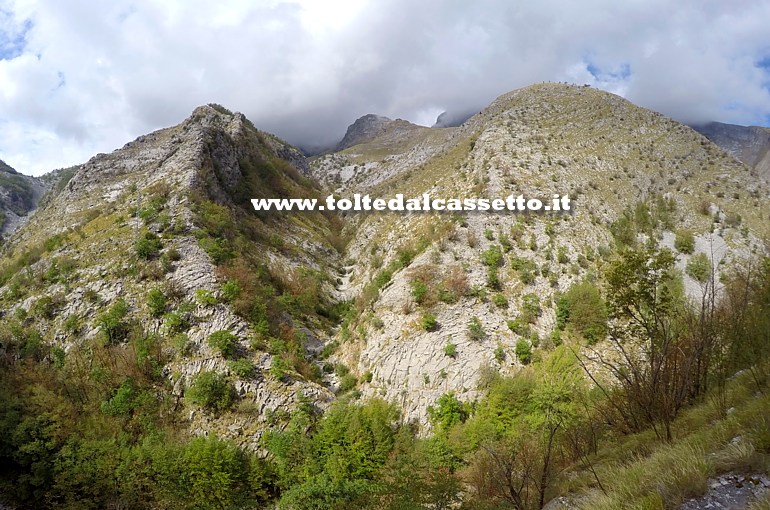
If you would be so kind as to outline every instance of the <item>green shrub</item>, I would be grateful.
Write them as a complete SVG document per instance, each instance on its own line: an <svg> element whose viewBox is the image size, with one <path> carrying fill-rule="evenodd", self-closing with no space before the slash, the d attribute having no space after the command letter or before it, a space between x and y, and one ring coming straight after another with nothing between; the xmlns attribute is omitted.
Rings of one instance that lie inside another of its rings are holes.
<svg viewBox="0 0 770 510"><path fill-rule="evenodd" d="M189 328L189 323L183 314L178 312L168 312L163 317L163 324L168 334L183 332Z"/></svg>
<svg viewBox="0 0 770 510"><path fill-rule="evenodd" d="M151 232L145 231L140 238L135 244L135 251L138 257L147 260L155 258L162 248L162 243L158 236Z"/></svg>
<svg viewBox="0 0 770 510"><path fill-rule="evenodd" d="M687 230L678 230L676 234L674 245L677 250L682 253L689 254L693 253L695 246L695 241L694 236L692 232Z"/></svg>
<svg viewBox="0 0 770 510"><path fill-rule="evenodd" d="M216 304L217 300L211 291L204 289L196 289L196 301L202 306L211 306Z"/></svg>
<svg viewBox="0 0 770 510"><path fill-rule="evenodd" d="M67 333L72 334L78 334L82 327L82 318L77 314L70 314L64 322L64 328Z"/></svg>
<svg viewBox="0 0 770 510"><path fill-rule="evenodd" d="M198 242L201 247L211 258L214 264L221 265L233 259L235 255L229 242L225 239L206 237L198 238Z"/></svg>
<svg viewBox="0 0 770 510"><path fill-rule="evenodd" d="M281 355L273 355L270 368L270 373L274 378L278 380L282 380L285 374L288 369L288 365L284 359Z"/></svg>
<svg viewBox="0 0 770 510"><path fill-rule="evenodd" d="M97 324L105 336L107 342L113 344L118 343L124 340L128 334L129 330L129 324L123 320L128 313L128 304L121 298L116 301L108 310L97 317Z"/></svg>
<svg viewBox="0 0 770 510"><path fill-rule="evenodd" d="M184 333L178 333L171 337L171 342L178 354L185 356L190 354L192 350L192 346L189 339L188 335Z"/></svg>
<svg viewBox="0 0 770 510"><path fill-rule="evenodd" d="M510 330L514 333L521 336L525 337L529 337L531 333L531 330L528 323L523 322L521 319L517 318L517 319L507 321L507 325Z"/></svg>
<svg viewBox="0 0 770 510"><path fill-rule="evenodd" d="M542 313L542 310L539 297L534 294L530 293L522 296L522 308L521 319L527 323L534 323Z"/></svg>
<svg viewBox="0 0 770 510"><path fill-rule="evenodd" d="M515 348L515 352L518 359L521 363L526 365L531 361L532 349L530 342L527 339L521 338L517 341Z"/></svg>
<svg viewBox="0 0 770 510"><path fill-rule="evenodd" d="M150 313L153 317L158 318L162 316L166 311L167 299L162 290L156 288L149 291L147 295L147 305L150 311Z"/></svg>
<svg viewBox="0 0 770 510"><path fill-rule="evenodd" d="M486 333L479 318L474 316L472 317L467 326L468 328L468 335L471 340L478 341L482 340L486 335Z"/></svg>
<svg viewBox="0 0 770 510"><path fill-rule="evenodd" d="M497 293L492 297L492 301L497 307L502 308L508 308L509 304L508 300L505 295L501 293Z"/></svg>
<svg viewBox="0 0 770 510"><path fill-rule="evenodd" d="M697 281L704 283L709 280L712 274L712 266L708 256L703 253L698 253L691 257L686 266L686 273Z"/></svg>
<svg viewBox="0 0 770 510"><path fill-rule="evenodd" d="M500 345L498 345L494 352L494 356L496 361L501 364L505 361L506 357L506 354L504 348Z"/></svg>
<svg viewBox="0 0 770 510"><path fill-rule="evenodd" d="M454 393L447 393L438 398L434 406L429 406L427 410L429 419L433 425L440 429L445 431L450 429L454 425L465 422L469 416L471 410L469 404L461 402L455 397Z"/></svg>
<svg viewBox="0 0 770 510"><path fill-rule="evenodd" d="M231 385L224 376L212 371L204 371L197 375L185 392L184 396L187 401L210 411L219 412L225 411L232 405L234 392Z"/></svg>
<svg viewBox="0 0 770 510"><path fill-rule="evenodd" d="M534 282L536 278L538 270L537 265L533 260L521 257L513 257L511 260L511 267L516 270L522 283L528 285Z"/></svg>
<svg viewBox="0 0 770 510"><path fill-rule="evenodd" d="M567 326L574 332L581 335L590 345L605 338L607 333L607 311L605 303L597 287L593 284L586 281L574 285L562 296L558 299L556 312L558 329L563 329Z"/></svg>
<svg viewBox="0 0 770 510"><path fill-rule="evenodd" d="M132 411L134 407L134 401L138 389L132 379L127 379L116 389L110 399L102 402L100 406L102 413L113 416L128 416Z"/></svg>
<svg viewBox="0 0 770 510"><path fill-rule="evenodd" d="M207 341L208 345L219 352L225 358L229 358L233 357L236 351L237 343L237 337L227 330L219 330L209 335Z"/></svg>
<svg viewBox="0 0 770 510"><path fill-rule="evenodd" d="M445 345L445 346L443 350L445 355L451 358L455 358L457 354L456 346L454 343L450 342Z"/></svg>
<svg viewBox="0 0 770 510"><path fill-rule="evenodd" d="M438 324L437 319L435 315L431 313L426 313L421 320L421 327L426 331L433 331L438 328Z"/></svg>
<svg viewBox="0 0 770 510"><path fill-rule="evenodd" d="M240 296L241 292L241 286L237 281L233 280L227 280L221 287L221 295L223 300L228 303L232 303Z"/></svg>
<svg viewBox="0 0 770 510"><path fill-rule="evenodd" d="M416 280L411 283L411 293L415 300L419 304L423 304L427 295L429 290L427 285L422 281Z"/></svg>
<svg viewBox="0 0 770 510"><path fill-rule="evenodd" d="M346 392L356 387L358 383L357 378L352 374L346 374L345 376L341 377L340 382L340 386L339 388L341 392Z"/></svg>
<svg viewBox="0 0 770 510"><path fill-rule="evenodd" d="M238 360L232 360L228 362L228 367L233 374L240 378L245 379L252 377L255 368L252 362L247 359L243 358Z"/></svg>
<svg viewBox="0 0 770 510"><path fill-rule="evenodd" d="M59 303L52 297L47 295L36 300L32 305L30 310L33 316L43 319L50 319L54 318Z"/></svg>
<svg viewBox="0 0 770 510"><path fill-rule="evenodd" d="M484 265L490 267L498 267L502 266L503 262L503 254L499 246L493 245L488 249L481 253L481 260Z"/></svg>

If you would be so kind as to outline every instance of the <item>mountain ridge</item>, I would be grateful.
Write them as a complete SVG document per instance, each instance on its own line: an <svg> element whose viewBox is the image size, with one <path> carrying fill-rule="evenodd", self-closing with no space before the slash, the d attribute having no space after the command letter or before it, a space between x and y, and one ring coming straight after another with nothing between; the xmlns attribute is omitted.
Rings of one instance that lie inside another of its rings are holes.
<svg viewBox="0 0 770 510"><path fill-rule="evenodd" d="M41 205L3 247L0 265L0 367L13 382L0 384L5 420L1 455L17 473L20 499L36 490L50 501L90 496L103 507L125 499L109 486L93 496L87 489L98 482L93 459L119 451L118 466L142 470L138 480L196 480L221 490L216 505L242 493L262 505L279 497L284 508L310 508L319 501L356 501L364 493L374 508L390 497L383 488L406 494L415 478L435 493L484 497L470 488L485 453L509 442L484 442L512 424L534 436L514 436L540 455L545 412L519 419L494 407L525 401L527 410L552 397L536 389L586 379L570 357L608 349L607 274L628 255L671 249L671 294L699 304L709 292L707 273L723 283L752 256L768 253L770 188L745 165L690 128L614 95L586 87L543 83L505 93L457 127L431 128L365 115L340 151L307 159L297 149L220 105L199 106L182 123L144 135L109 154L100 154L62 175ZM254 211L249 199L349 197L356 192L383 198L427 194L443 198L570 195L573 206L569 213L360 213ZM577 471L577 478L538 488L541 502L583 488L590 504L602 497L578 457L545 475L547 483ZM190 497L187 482L138 490L138 497L184 507ZM29 482L27 450L53 472L80 474ZM408 460L406 484L375 470ZM594 307L565 317L566 300L582 298ZM583 448L581 441L561 437L560 449ZM555 410L573 412L559 394L557 387ZM588 432L599 435L610 426L598 420ZM592 375L603 383L612 375L598 369ZM726 407L718 419L736 426ZM113 464L102 471L113 483ZM232 459L223 465L198 459ZM119 478L113 484L134 495ZM50 451L38 452L41 436ZM650 439L630 437L646 446Z"/></svg>

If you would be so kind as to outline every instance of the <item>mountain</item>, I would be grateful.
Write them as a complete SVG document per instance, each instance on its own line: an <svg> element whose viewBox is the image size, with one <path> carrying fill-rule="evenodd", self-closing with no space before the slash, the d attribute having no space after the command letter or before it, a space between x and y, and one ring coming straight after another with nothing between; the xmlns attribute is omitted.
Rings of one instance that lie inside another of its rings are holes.
<svg viewBox="0 0 770 510"><path fill-rule="evenodd" d="M170 383L169 394L181 399L183 390L201 373L211 371L234 374L231 361L237 357L241 371L234 388L242 402L253 402L264 418L237 431L248 442L259 438L250 434L264 426L265 411L290 408L298 391L324 406L333 397L329 390L311 381L319 379L304 355L329 329L333 288L326 275L334 273L340 256L331 241L336 234L335 219L318 214L254 216L249 199L253 197L317 196L319 188L303 175L305 159L294 149L273 136L256 130L246 118L217 106L198 107L184 123L143 136L111 154L102 154L75 168L71 177L7 244L2 271L4 309L8 318L26 311L25 327L34 329L46 343L64 346L68 355L94 364L92 354L81 352L78 345L94 343L108 349L135 336L162 335L157 354ZM234 435L227 427L240 420L235 415L221 419L199 413L190 414L190 428ZM120 317L118 331L104 335L103 318L113 312ZM277 370L280 364L271 353L279 343L287 359L286 376ZM227 345L223 351L208 339L221 331ZM304 371L307 378L290 375L295 370ZM272 367L276 377L265 377Z"/></svg>
<svg viewBox="0 0 770 510"><path fill-rule="evenodd" d="M760 205L768 199L768 185L756 181L745 166L686 126L606 92L584 87L547 84L520 89L500 97L458 128L416 130L406 143L390 132L313 162L312 174L336 185L335 192L345 197L356 192L391 198L400 192L410 198L427 192L436 197L504 197L510 194L549 198L568 194L575 203L569 214L365 214L352 217L357 232L348 247L348 256L356 261L350 283L361 313L352 334L358 340L341 358L372 381L362 386L362 394L397 401L405 414L422 425L428 422L428 407L449 391L468 401L479 398L478 383L487 365L504 372L519 365L514 351L521 338L547 345L556 322L556 299L572 286L600 272L621 238L632 244L653 234L673 250L677 233L693 232L695 252L680 254L678 265L683 271L691 257L700 252L723 263L762 247L770 232ZM505 261L495 273L495 286L489 286L490 271L484 256L499 249ZM485 334L478 340L467 335L470 318L477 317ZM426 332L418 324L425 313L435 315L439 328ZM684 286L694 295L701 287L687 275ZM428 287L427 297L415 298L414 288ZM536 320L527 310L532 300L538 302ZM459 355L444 355L448 345L454 345ZM519 316L527 324L508 326ZM456 291L438 290L456 285Z"/></svg>
<svg viewBox="0 0 770 510"><path fill-rule="evenodd" d="M0 159L0 234L10 234L26 221L28 214L35 209L38 201L49 188L49 184L41 179L21 174Z"/></svg>
<svg viewBox="0 0 770 510"><path fill-rule="evenodd" d="M694 129L722 148L755 171L765 182L770 182L770 129L756 126L749 127L715 122L711 122L706 124L693 126Z"/></svg>
<svg viewBox="0 0 770 510"><path fill-rule="evenodd" d="M307 159L295 148L220 105L199 106L183 123L145 135L117 150L46 178L51 189L25 224L10 236L0 252L0 494L28 507L237 508L350 508L541 508L550 499L593 508L642 503L656 508L702 494L716 473L767 466L767 399L763 380L770 280L759 260L768 251L770 186L734 157L688 127L608 93L581 86L540 84L506 93L459 125L437 129L369 114L353 122L335 152ZM570 197L570 210L557 212L419 212L255 211L250 199L351 197L357 193L387 199L397 196L470 199Z"/></svg>

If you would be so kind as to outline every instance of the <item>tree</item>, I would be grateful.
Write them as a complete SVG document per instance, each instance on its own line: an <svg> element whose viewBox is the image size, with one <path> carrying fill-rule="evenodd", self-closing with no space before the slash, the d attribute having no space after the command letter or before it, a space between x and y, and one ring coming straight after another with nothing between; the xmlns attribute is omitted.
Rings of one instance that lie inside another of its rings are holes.
<svg viewBox="0 0 770 510"><path fill-rule="evenodd" d="M607 395L613 407L632 430L640 430L646 425L652 426L658 435L670 442L672 421L689 396L692 384L694 351L684 332L684 304L679 287L681 280L674 272L675 256L668 250L650 246L636 250L625 250L606 272L608 304L610 321L609 335L610 345L616 356L609 356L596 350L591 351L590 360L604 366L615 380L618 390L611 394L597 379L584 363L588 375Z"/></svg>

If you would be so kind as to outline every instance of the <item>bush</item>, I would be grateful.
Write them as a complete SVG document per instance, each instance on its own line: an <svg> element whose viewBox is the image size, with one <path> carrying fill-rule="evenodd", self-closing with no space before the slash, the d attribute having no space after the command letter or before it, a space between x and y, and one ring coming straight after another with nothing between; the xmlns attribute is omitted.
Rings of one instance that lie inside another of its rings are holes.
<svg viewBox="0 0 770 510"><path fill-rule="evenodd" d="M50 296L43 296L36 300L32 305L30 310L33 316L43 319L53 319L56 313L56 309L59 303L55 299Z"/></svg>
<svg viewBox="0 0 770 510"><path fill-rule="evenodd" d="M429 290L427 285L423 282L419 280L416 280L411 283L411 293L415 300L419 304L423 304L427 295Z"/></svg>
<svg viewBox="0 0 770 510"><path fill-rule="evenodd" d="M147 260L155 258L162 248L162 243L158 236L151 232L145 231L140 238L135 244L135 251L138 257Z"/></svg>
<svg viewBox="0 0 770 510"><path fill-rule="evenodd" d="M206 371L198 374L193 380L191 384L184 394L186 400L193 404L201 407L210 411L219 412L227 410L231 405L233 401L233 388L223 375L217 373L212 371Z"/></svg>
<svg viewBox="0 0 770 510"><path fill-rule="evenodd" d="M494 352L494 356L497 362L502 364L505 360L506 358L506 354L504 348L500 345L498 345Z"/></svg>
<svg viewBox="0 0 770 510"><path fill-rule="evenodd" d="M208 345L219 352L225 358L230 358L234 356L237 345L237 337L227 330L219 330L209 335L207 341Z"/></svg>
<svg viewBox="0 0 770 510"><path fill-rule="evenodd" d="M527 258L513 257L511 261L511 267L516 270L522 283L528 285L534 282L536 278L538 270L537 265L533 260Z"/></svg>
<svg viewBox="0 0 770 510"><path fill-rule="evenodd" d="M521 319L527 323L534 323L542 313L542 311L539 297L532 293L522 296L522 308Z"/></svg>
<svg viewBox="0 0 770 510"><path fill-rule="evenodd" d="M455 358L457 354L456 346L454 343L450 342L445 345L445 346L443 350L445 355L451 358Z"/></svg>
<svg viewBox="0 0 770 510"><path fill-rule="evenodd" d="M508 300L505 295L501 294L503 293L497 293L499 294L495 294L492 298L492 301L497 307L502 308L508 308L509 304Z"/></svg>
<svg viewBox="0 0 770 510"><path fill-rule="evenodd" d="M481 260L484 265L490 267L498 267L502 266L503 262L503 254L499 246L493 245L488 249L481 253Z"/></svg>
<svg viewBox="0 0 770 510"><path fill-rule="evenodd" d="M517 342L515 348L515 352L518 359L521 363L526 365L531 361L532 349L530 342L524 338L520 338Z"/></svg>
<svg viewBox="0 0 770 510"><path fill-rule="evenodd" d="M123 341L126 337L129 331L129 325L123 320L126 316L128 312L128 304L121 298L114 303L107 311L99 315L97 319L97 324L105 336L108 343L114 344Z"/></svg>
<svg viewBox="0 0 770 510"><path fill-rule="evenodd" d="M694 236L692 232L687 230L679 230L676 234L674 245L677 250L682 253L689 254L693 253L695 246L695 241Z"/></svg>
<svg viewBox="0 0 770 510"><path fill-rule="evenodd" d="M203 289L197 289L196 292L196 301L202 306L210 306L216 304L217 301L214 295L209 290Z"/></svg>
<svg viewBox="0 0 770 510"><path fill-rule="evenodd" d="M241 287L237 281L233 280L227 280L221 287L221 295L223 300L228 303L232 303L240 296L241 292Z"/></svg>
<svg viewBox="0 0 770 510"><path fill-rule="evenodd" d="M168 312L163 317L163 323L166 330L169 334L182 332L189 328L189 324L185 317L181 313L177 312Z"/></svg>
<svg viewBox="0 0 770 510"><path fill-rule="evenodd" d="M522 322L522 320L517 318L517 319L507 321L507 325L510 330L514 333L521 336L525 337L529 337L531 333L530 326L526 323Z"/></svg>
<svg viewBox="0 0 770 510"><path fill-rule="evenodd" d="M421 320L421 327L426 331L434 331L437 329L438 325L437 319L435 315L431 313L426 313Z"/></svg>
<svg viewBox="0 0 770 510"><path fill-rule="evenodd" d="M483 339L486 335L481 322L479 318L474 316L471 319L468 324L468 335L471 340L479 341Z"/></svg>
<svg viewBox="0 0 770 510"><path fill-rule="evenodd" d="M455 397L454 393L446 393L437 400L435 406L429 406L427 410L429 419L433 425L445 431L450 429L454 425L465 422L470 414L470 406L466 403L461 402Z"/></svg>
<svg viewBox="0 0 770 510"><path fill-rule="evenodd" d="M147 304L151 315L156 318L161 317L165 313L167 304L167 299L164 293L160 289L156 288L149 291L147 295Z"/></svg>
<svg viewBox="0 0 770 510"><path fill-rule="evenodd" d="M64 328L67 333L74 334L78 334L82 327L82 318L77 314L70 314L64 322Z"/></svg>
<svg viewBox="0 0 770 510"><path fill-rule="evenodd" d="M341 376L339 390L342 392L346 392L356 387L358 383L357 379L354 375L349 373L342 377Z"/></svg>
<svg viewBox="0 0 770 510"><path fill-rule="evenodd" d="M703 253L698 253L691 257L686 266L686 273L697 281L704 283L709 280L712 274L712 266L708 256Z"/></svg>
<svg viewBox="0 0 770 510"><path fill-rule="evenodd" d="M561 264L565 264L569 262L570 260L565 247L563 246L559 246L557 252L557 261Z"/></svg>
<svg viewBox="0 0 770 510"><path fill-rule="evenodd" d="M278 380L282 380L285 374L289 367L283 357L279 355L273 355L270 368L270 373L274 378Z"/></svg>
<svg viewBox="0 0 770 510"><path fill-rule="evenodd" d="M557 328L563 329L568 325L572 331L580 335L591 344L604 339L607 333L607 310L598 288L590 282L582 282L572 286L557 302Z"/></svg>
<svg viewBox="0 0 770 510"><path fill-rule="evenodd" d="M254 366L250 360L244 359L240 359L238 360L232 360L228 362L228 367L233 374L240 378L245 379L249 378L253 375L254 371Z"/></svg>

